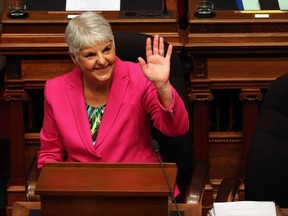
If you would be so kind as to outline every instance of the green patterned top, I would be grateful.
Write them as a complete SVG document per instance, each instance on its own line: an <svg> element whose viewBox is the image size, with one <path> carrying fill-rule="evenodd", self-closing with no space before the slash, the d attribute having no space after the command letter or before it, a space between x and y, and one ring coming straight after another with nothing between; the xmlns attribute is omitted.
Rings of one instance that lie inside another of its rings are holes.
<svg viewBox="0 0 288 216"><path fill-rule="evenodd" d="M102 118L106 105L107 104L105 104L101 106L95 107L89 106L91 105L86 104L86 109L88 116L88 120L89 120L91 136L92 136L93 145L95 145L95 143L98 132Z"/></svg>

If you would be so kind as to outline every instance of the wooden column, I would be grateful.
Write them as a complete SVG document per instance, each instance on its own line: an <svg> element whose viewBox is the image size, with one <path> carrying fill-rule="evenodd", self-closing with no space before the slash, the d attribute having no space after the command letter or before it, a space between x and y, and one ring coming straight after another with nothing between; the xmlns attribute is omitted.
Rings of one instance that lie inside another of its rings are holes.
<svg viewBox="0 0 288 216"><path fill-rule="evenodd" d="M259 108L259 103L257 103L263 99L263 95L260 89L242 89L239 96L240 100L244 102L243 107L243 135L242 156L242 176L245 177L246 162L248 153L255 127L257 119Z"/></svg>
<svg viewBox="0 0 288 216"><path fill-rule="evenodd" d="M209 144L209 101L211 100L212 96L209 92L207 92L204 97L204 93L191 93L190 96L190 100L192 101L193 113L192 117L193 137L193 141L194 151L193 149L194 154L193 157L195 161L205 161L209 162L209 150L208 152Z"/></svg>
<svg viewBox="0 0 288 216"><path fill-rule="evenodd" d="M11 212L14 201L21 199L21 200L25 199L24 193L25 178L26 174L25 159L25 154L24 133L25 129L24 124L24 117L23 102L28 100L28 96L24 89L24 85L21 79L21 73L20 58L17 56L13 57L8 58L6 75L5 80L5 92L4 94L5 100L9 102L10 118L10 176L7 189L8 193L8 202L7 215ZM10 81L14 82L12 85Z"/></svg>
<svg viewBox="0 0 288 216"><path fill-rule="evenodd" d="M209 85L207 77L207 59L200 57L194 57L192 60L193 70L190 75L190 81L197 82L197 86L191 85L189 95L189 99L192 103L192 113L193 113L192 117L193 137L194 154L193 156L195 161L205 161L209 162L209 154L208 150L209 146L209 102L213 100L213 96L209 89Z"/></svg>

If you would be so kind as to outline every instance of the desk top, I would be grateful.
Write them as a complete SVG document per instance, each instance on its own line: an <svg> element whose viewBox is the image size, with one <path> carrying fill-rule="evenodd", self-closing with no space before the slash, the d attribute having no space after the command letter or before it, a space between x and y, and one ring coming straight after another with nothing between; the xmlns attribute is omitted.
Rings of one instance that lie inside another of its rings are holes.
<svg viewBox="0 0 288 216"><path fill-rule="evenodd" d="M265 18L257 18L255 13L248 13L242 11L228 10L215 10L215 16L211 18L199 18L195 16L196 8L194 4L190 4L189 17L188 15L189 29L189 33L191 38L198 34L203 38L205 45L205 36L200 34L213 34L219 37L226 37L226 40L233 40L233 36L237 38L235 41L239 41L238 44L245 45L247 44L243 41L245 44L241 43L242 41L237 37L241 34L246 34L242 36L251 39L253 44L256 41L251 38L257 36L269 38L279 38L286 37L285 42L287 41L288 23L288 15L287 11L271 11L269 14L266 10L261 13L262 14L269 15ZM224 33L227 36L223 36ZM257 12L258 16L260 13Z"/></svg>
<svg viewBox="0 0 288 216"><path fill-rule="evenodd" d="M282 208L281 210L283 214L283 216L288 216L288 208Z"/></svg>
<svg viewBox="0 0 288 216"><path fill-rule="evenodd" d="M21 19L12 19L7 16L8 11L6 7L2 14L2 24L0 48L1 54L8 55L23 52L30 53L34 53L40 50L53 53L67 53L67 45L64 38L65 29L69 21L68 15L76 15L82 12L52 11L28 11L29 15L27 18ZM172 11L171 18L120 18L119 11L105 11L99 12L109 21L114 32L124 32L122 31L139 32L154 35L157 33L163 36L165 40L175 47L182 47L183 45L182 37L179 31L176 11Z"/></svg>
<svg viewBox="0 0 288 216"><path fill-rule="evenodd" d="M64 162L60 163L45 163L42 169L34 193L43 196L50 195L83 196L169 196L170 194L159 163L107 163L71 163ZM173 189L176 182L177 170L177 165L173 163L164 163L169 182Z"/></svg>
<svg viewBox="0 0 288 216"><path fill-rule="evenodd" d="M187 42L185 46L192 48L204 50L213 48L214 47L218 47L218 49L229 49L231 52L231 47L243 49L251 48L252 49L261 47L264 48L273 49L277 47L277 49L287 49L288 43L288 13L273 13L269 14L269 18L255 18L255 14L245 13L241 13L238 11L227 10L223 11L215 11L216 16L212 18L198 18L194 16L195 9L189 11L189 30Z"/></svg>

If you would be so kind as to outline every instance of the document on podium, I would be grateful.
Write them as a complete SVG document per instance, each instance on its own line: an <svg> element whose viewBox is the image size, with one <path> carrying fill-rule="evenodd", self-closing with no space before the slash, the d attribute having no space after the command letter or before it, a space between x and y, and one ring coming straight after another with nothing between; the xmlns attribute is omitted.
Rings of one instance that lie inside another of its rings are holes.
<svg viewBox="0 0 288 216"><path fill-rule="evenodd" d="M276 209L275 204L274 202L266 201L239 201L235 202L223 202L215 203L213 204L213 208L211 212L212 216L276 216Z"/></svg>
<svg viewBox="0 0 288 216"><path fill-rule="evenodd" d="M80 0L82 1L76 0L66 0L66 11L120 11L120 0Z"/></svg>

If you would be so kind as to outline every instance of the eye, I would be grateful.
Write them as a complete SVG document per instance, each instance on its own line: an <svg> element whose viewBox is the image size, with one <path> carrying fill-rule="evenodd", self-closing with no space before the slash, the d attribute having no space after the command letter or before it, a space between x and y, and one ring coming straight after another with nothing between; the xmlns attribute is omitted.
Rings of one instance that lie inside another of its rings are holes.
<svg viewBox="0 0 288 216"><path fill-rule="evenodd" d="M103 51L105 53L110 53L112 49L112 46L110 45L108 46L106 46Z"/></svg>
<svg viewBox="0 0 288 216"><path fill-rule="evenodd" d="M91 58L95 56L97 54L90 52L88 53L87 53L83 56L86 58Z"/></svg>

